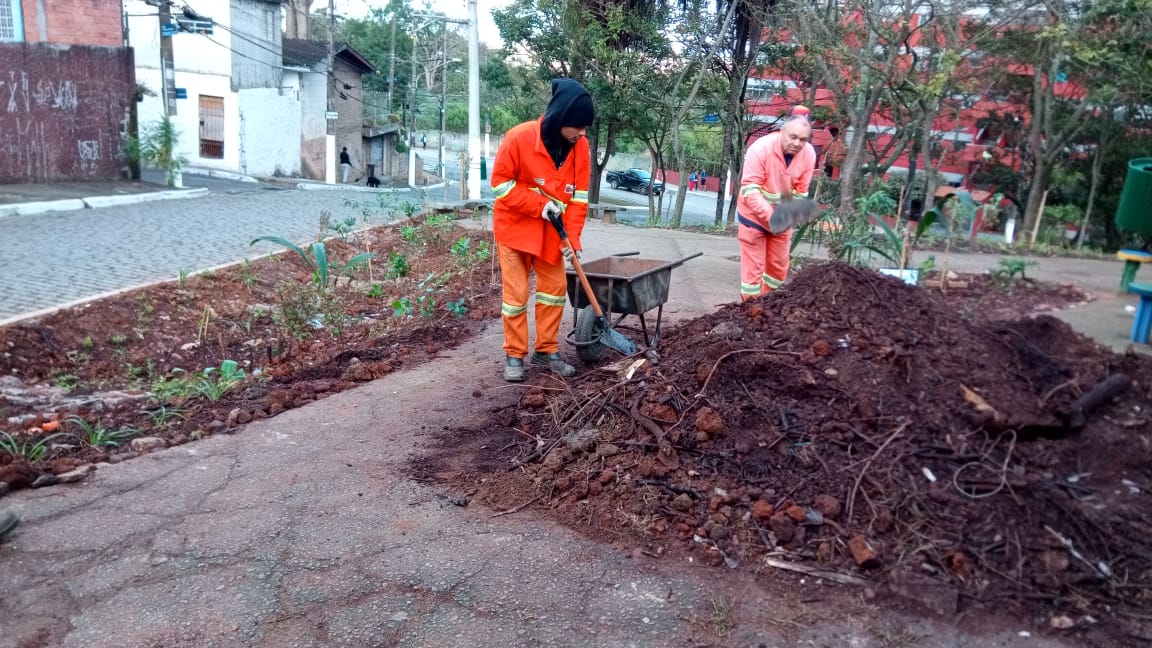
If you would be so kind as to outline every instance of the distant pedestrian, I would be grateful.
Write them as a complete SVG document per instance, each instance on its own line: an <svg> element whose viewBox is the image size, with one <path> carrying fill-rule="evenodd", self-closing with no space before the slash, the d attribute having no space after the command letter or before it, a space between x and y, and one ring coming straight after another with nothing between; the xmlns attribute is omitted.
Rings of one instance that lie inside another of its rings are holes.
<svg viewBox="0 0 1152 648"><path fill-rule="evenodd" d="M427 143L426 136L422 134L421 139L422 148L425 149L427 148Z"/></svg>
<svg viewBox="0 0 1152 648"><path fill-rule="evenodd" d="M698 176L696 172L692 172L689 177L689 190L691 191L696 189L697 184L698 180Z"/></svg>
<svg viewBox="0 0 1152 648"><path fill-rule="evenodd" d="M699 185L701 191L707 191L707 187L706 182L707 178L707 174L705 170L701 170L699 176Z"/></svg>
<svg viewBox="0 0 1152 648"><path fill-rule="evenodd" d="M350 172L352 168L350 157L347 147L343 147L339 157L341 174L341 183L347 183Z"/></svg>

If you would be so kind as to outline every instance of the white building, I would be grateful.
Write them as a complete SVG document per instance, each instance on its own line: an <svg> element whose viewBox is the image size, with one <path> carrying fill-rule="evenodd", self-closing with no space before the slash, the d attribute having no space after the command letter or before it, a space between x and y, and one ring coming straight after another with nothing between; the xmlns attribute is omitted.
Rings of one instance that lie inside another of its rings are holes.
<svg viewBox="0 0 1152 648"><path fill-rule="evenodd" d="M301 122L300 73L283 69L281 0L190 0L195 14L186 14L182 6L172 6L173 26L179 21L192 29L207 26L208 22L192 23L187 18L194 15L211 21L211 33L196 33L180 30L171 35L173 69L169 103L174 125L181 135L179 149L190 165L257 176L298 175L301 171ZM145 98L138 107L141 130L161 118L164 108L161 57L162 39L157 7L142 0L124 0L129 42L135 52L136 80L156 94Z"/></svg>

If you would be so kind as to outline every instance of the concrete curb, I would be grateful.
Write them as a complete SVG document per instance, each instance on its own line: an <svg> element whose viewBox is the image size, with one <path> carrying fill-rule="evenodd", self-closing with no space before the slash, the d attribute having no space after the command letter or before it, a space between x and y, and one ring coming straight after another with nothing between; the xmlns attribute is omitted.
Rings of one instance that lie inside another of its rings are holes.
<svg viewBox="0 0 1152 648"><path fill-rule="evenodd" d="M200 197L208 194L209 190L205 188L195 188L197 189L161 191L143 194L136 194L86 197L82 199L87 208L98 208L174 199L184 199Z"/></svg>
<svg viewBox="0 0 1152 648"><path fill-rule="evenodd" d="M46 201L38 201L5 205L0 207L0 217L22 215L33 215L61 211L70 211L86 208L83 198Z"/></svg>
<svg viewBox="0 0 1152 648"><path fill-rule="evenodd" d="M302 190L325 191L346 191L362 193L401 193L403 192L435 189L444 187L444 183L419 187L399 187L377 188L363 187L358 185L317 183L313 182L300 182L295 185L296 188Z"/></svg>
<svg viewBox="0 0 1152 648"><path fill-rule="evenodd" d="M210 190L203 188L160 191L146 193L88 197L9 204L0 206L0 218L21 215L35 215L53 212L70 211L88 208L100 208L166 200L194 198L208 195Z"/></svg>
<svg viewBox="0 0 1152 648"><path fill-rule="evenodd" d="M181 173L188 174L199 175L242 182L253 183L260 183L259 179L255 177L233 172L221 170L204 168L191 168L185 167Z"/></svg>

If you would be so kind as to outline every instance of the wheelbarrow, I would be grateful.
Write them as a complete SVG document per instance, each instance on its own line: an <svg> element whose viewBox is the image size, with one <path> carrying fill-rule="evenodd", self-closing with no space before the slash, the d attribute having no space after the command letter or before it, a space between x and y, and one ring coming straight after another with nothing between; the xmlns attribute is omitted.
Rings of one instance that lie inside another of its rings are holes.
<svg viewBox="0 0 1152 648"><path fill-rule="evenodd" d="M573 308L574 328L564 338L576 348L578 357L586 364L593 364L599 361L607 348L619 348L605 343L605 320L610 330L621 328L637 331L633 326L620 326L621 321L631 314L639 319L643 343L649 349L656 349L659 342L663 306L668 298L672 270L689 260L701 256L702 251L675 261L630 258L640 252L625 252L581 264L590 289L605 318L598 317L594 310L575 269L567 269L567 293ZM654 328L650 336L645 315L656 308Z"/></svg>

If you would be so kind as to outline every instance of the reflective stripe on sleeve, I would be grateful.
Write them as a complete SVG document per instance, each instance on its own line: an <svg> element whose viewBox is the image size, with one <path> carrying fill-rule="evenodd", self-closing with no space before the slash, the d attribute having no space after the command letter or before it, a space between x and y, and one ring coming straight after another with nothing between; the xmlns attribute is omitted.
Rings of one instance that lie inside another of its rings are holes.
<svg viewBox="0 0 1152 648"><path fill-rule="evenodd" d="M497 200L509 194L516 185L516 180L511 180L492 187Z"/></svg>

